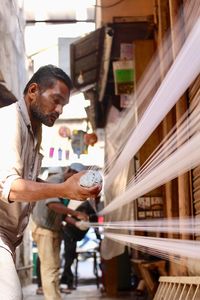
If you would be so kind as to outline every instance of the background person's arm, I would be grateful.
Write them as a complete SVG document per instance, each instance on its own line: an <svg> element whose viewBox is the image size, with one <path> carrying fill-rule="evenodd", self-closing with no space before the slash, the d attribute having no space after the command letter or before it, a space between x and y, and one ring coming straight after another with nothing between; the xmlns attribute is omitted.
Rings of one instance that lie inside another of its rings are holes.
<svg viewBox="0 0 200 300"><path fill-rule="evenodd" d="M84 213L83 212L79 212L70 208L66 207L64 204L56 202L52 202L47 204L49 209L51 209L60 214L67 215L69 214L70 215L73 217L78 218L76 219L87 221L89 217Z"/></svg>

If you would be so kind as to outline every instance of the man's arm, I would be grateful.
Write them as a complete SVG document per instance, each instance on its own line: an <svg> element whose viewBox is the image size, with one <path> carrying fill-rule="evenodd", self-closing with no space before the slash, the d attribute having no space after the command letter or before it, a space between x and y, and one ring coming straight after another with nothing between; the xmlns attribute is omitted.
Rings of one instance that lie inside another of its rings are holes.
<svg viewBox="0 0 200 300"><path fill-rule="evenodd" d="M81 187L79 183L79 178L86 172L79 172L66 180L65 182L56 184L54 183L50 183L36 182L19 178L13 181L11 187L9 195L9 201L17 201L21 202L26 201L33 202L44 199L57 197L60 198L67 198L77 200L84 200L88 198L93 198L97 196L101 190L101 186L97 185L93 187L89 188Z"/></svg>
<svg viewBox="0 0 200 300"><path fill-rule="evenodd" d="M74 210L71 209L65 206L64 204L56 202L52 202L47 204L49 209L51 209L60 214L67 215L71 215L73 217L77 218L77 219L86 221L88 220L88 216L85 213Z"/></svg>
<svg viewBox="0 0 200 300"><path fill-rule="evenodd" d="M65 222L69 224L73 225L79 229L79 230L83 231L87 231L89 228L89 221L88 223L89 219L87 215L87 220L85 219L84 221L83 219L79 220L72 218L74 217L66 216L65 218Z"/></svg>
<svg viewBox="0 0 200 300"><path fill-rule="evenodd" d="M76 226L77 220L72 217L71 217L67 215L65 218L65 222L70 224Z"/></svg>

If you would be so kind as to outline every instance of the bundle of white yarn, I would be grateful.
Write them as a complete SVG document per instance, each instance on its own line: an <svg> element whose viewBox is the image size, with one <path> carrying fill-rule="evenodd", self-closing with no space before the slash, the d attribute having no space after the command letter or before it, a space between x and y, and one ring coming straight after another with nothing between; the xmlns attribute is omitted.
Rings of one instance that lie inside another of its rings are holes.
<svg viewBox="0 0 200 300"><path fill-rule="evenodd" d="M103 181L103 179L99 171L95 170L88 170L80 179L80 185L84 187L91 187L97 184L101 185Z"/></svg>

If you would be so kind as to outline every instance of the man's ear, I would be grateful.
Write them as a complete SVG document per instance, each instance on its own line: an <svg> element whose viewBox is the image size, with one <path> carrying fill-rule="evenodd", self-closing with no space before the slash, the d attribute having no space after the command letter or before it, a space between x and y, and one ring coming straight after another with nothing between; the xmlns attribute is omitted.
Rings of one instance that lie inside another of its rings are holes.
<svg viewBox="0 0 200 300"><path fill-rule="evenodd" d="M28 89L29 100L30 98L31 100L35 99L36 94L37 94L39 89L38 88L38 84L36 83L31 83Z"/></svg>

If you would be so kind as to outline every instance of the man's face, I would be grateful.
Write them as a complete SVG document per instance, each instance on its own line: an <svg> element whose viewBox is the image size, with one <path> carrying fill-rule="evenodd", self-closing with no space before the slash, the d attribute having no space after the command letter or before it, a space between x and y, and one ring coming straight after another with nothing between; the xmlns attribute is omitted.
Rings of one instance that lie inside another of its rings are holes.
<svg viewBox="0 0 200 300"><path fill-rule="evenodd" d="M30 103L30 110L31 116L34 120L38 121L47 126L52 127L59 116L62 113L64 105L68 104L69 100L70 92L67 86L66 86L64 82L57 80L52 88L49 88L43 91L41 91L38 87L36 92L35 93L35 97Z"/></svg>

